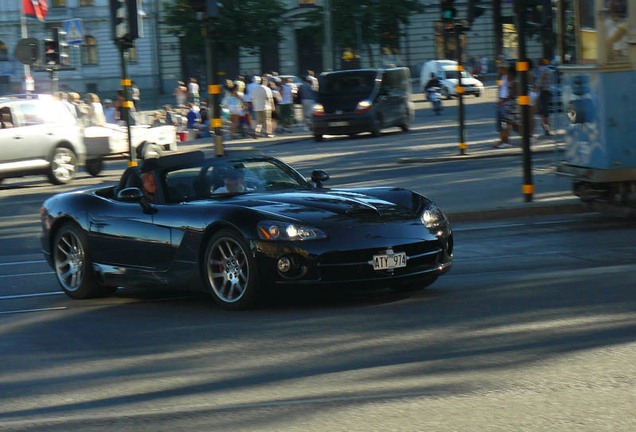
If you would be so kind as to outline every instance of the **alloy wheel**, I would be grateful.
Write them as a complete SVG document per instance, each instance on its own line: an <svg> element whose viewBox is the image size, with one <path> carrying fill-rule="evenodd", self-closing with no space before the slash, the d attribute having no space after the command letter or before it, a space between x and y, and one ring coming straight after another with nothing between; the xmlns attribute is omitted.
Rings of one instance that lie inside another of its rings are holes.
<svg viewBox="0 0 636 432"><path fill-rule="evenodd" d="M207 267L207 274L210 286L219 300L226 303L233 303L239 301L244 295L248 287L249 281L249 264L247 255L242 246L235 239L228 237L222 237L217 240L208 250L206 263Z"/></svg>
<svg viewBox="0 0 636 432"><path fill-rule="evenodd" d="M76 291L81 287L85 274L85 252L81 241L76 232L69 230L63 233L58 239L55 246L54 257L55 269L58 278L64 289L70 292Z"/></svg>

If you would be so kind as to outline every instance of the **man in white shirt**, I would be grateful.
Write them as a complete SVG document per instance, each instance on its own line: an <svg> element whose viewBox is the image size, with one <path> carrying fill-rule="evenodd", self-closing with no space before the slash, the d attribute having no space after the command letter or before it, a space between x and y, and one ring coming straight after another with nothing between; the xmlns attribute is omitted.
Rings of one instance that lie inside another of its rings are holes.
<svg viewBox="0 0 636 432"><path fill-rule="evenodd" d="M254 131L256 124L255 112L253 108L251 96L254 89L260 86L261 80L260 76L253 76L251 82L246 85L243 100L247 106L249 114L250 122L250 128Z"/></svg>
<svg viewBox="0 0 636 432"><path fill-rule="evenodd" d="M511 146L507 142L508 134L507 130L502 126L503 120L504 103L508 97L508 89L507 70L505 62L503 60L499 60L498 68L497 72L499 76L498 98L496 116L496 123L497 131L500 135L500 139L499 143L493 144L493 147L498 148L506 148Z"/></svg>
<svg viewBox="0 0 636 432"><path fill-rule="evenodd" d="M280 110L280 120L283 128L287 131L291 133L294 120L293 97L297 90L291 78L284 79L280 90L281 96L281 100L278 105Z"/></svg>
<svg viewBox="0 0 636 432"><path fill-rule="evenodd" d="M255 136L258 136L262 133L269 137L273 137L272 130L271 111L274 106L273 95L268 85L267 78L262 78L260 85L252 89L250 93L251 101L256 117ZM265 130L263 133L263 127Z"/></svg>

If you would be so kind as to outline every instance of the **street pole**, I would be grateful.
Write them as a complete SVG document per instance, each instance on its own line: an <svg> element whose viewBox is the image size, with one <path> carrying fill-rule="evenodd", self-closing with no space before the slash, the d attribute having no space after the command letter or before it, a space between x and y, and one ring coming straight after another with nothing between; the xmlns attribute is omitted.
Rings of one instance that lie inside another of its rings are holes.
<svg viewBox="0 0 636 432"><path fill-rule="evenodd" d="M214 35L214 27L217 19L211 17L206 17L206 39L208 48L206 52L206 64L208 87L208 112L211 113L211 124L214 129L216 156L220 157L224 155L221 113L220 103L221 87L218 83L218 56L216 52L216 45Z"/></svg>
<svg viewBox="0 0 636 432"><path fill-rule="evenodd" d="M465 142L464 117L464 105L463 100L464 88L462 85L462 73L463 69L462 60L462 54L461 35L463 32L463 26L461 22L456 20L455 23L455 29L457 52L457 61L458 83L456 90L458 96L459 106L459 155L465 155L466 153L467 146Z"/></svg>
<svg viewBox="0 0 636 432"><path fill-rule="evenodd" d="M526 14L523 0L515 0L514 6L516 11L517 23L519 58L516 64L516 69L519 74L518 87L518 104L521 108L522 120L522 140L523 162L523 177L524 181L522 191L526 202L532 202L533 198L534 188L532 181L530 139L530 123L531 119L530 102L528 92L528 86L529 62L526 56L526 23Z"/></svg>
<svg viewBox="0 0 636 432"><path fill-rule="evenodd" d="M21 31L21 35L23 39L27 38L28 34L27 19L24 11L24 7L23 2L20 2L20 13ZM24 75L25 91L27 95L27 98L30 98L30 86L28 85L28 81L31 77L30 67L28 64L24 64Z"/></svg>
<svg viewBox="0 0 636 432"><path fill-rule="evenodd" d="M119 40L118 45L120 56L121 71L122 77L121 82L124 92L124 100L122 103L121 112L125 119L126 123L127 135L129 154L128 166L133 167L138 165L132 146L131 127L131 110L133 106L131 95L131 81L128 77L126 58L126 41L122 40Z"/></svg>

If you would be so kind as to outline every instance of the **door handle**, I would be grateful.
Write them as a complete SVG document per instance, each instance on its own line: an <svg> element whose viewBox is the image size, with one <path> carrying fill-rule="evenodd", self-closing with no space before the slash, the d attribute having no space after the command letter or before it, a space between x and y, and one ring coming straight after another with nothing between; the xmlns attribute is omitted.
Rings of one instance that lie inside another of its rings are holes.
<svg viewBox="0 0 636 432"><path fill-rule="evenodd" d="M17 140L22 139L22 136L17 135L12 138L17 139L19 139Z"/></svg>

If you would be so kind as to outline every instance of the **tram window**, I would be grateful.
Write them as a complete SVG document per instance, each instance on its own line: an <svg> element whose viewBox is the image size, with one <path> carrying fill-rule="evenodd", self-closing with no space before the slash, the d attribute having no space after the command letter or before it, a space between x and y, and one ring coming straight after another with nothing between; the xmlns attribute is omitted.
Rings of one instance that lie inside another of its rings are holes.
<svg viewBox="0 0 636 432"><path fill-rule="evenodd" d="M594 15L595 0L580 0L578 3L579 7L578 14L579 19L580 39L581 48L580 53L582 63L597 63L598 57L598 46L596 26Z"/></svg>
<svg viewBox="0 0 636 432"><path fill-rule="evenodd" d="M627 11L627 0L605 0L605 6L607 13L604 18L604 22L606 37L606 47L609 54L608 61L626 61L628 47L627 38L628 34Z"/></svg>

